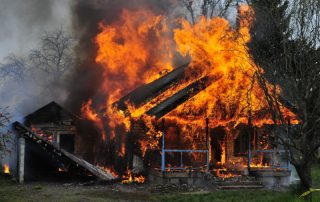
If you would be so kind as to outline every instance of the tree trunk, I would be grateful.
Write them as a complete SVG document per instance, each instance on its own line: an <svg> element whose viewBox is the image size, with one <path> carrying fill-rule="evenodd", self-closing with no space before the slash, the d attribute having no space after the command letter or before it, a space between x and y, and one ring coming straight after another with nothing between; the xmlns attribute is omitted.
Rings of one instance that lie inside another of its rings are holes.
<svg viewBox="0 0 320 202"><path fill-rule="evenodd" d="M311 169L312 163L312 159L308 159L304 161L301 161L305 163L302 163L294 166L296 167L297 173L300 178L300 188L299 192L303 193L307 191L311 188L312 184ZM310 193L307 197L306 195L306 199L311 198L311 194Z"/></svg>

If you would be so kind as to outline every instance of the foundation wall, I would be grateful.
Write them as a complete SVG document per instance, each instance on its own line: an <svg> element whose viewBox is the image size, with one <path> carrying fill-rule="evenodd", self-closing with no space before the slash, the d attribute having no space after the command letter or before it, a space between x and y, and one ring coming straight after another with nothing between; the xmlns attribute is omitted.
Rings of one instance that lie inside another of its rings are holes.
<svg viewBox="0 0 320 202"><path fill-rule="evenodd" d="M291 172L287 170L254 170L249 173L253 176L258 180L267 188L274 189L274 188L287 187L290 185L290 174Z"/></svg>
<svg viewBox="0 0 320 202"><path fill-rule="evenodd" d="M153 171L155 170L149 172L148 178L151 184L164 184L168 183L177 184L183 185L181 184L196 185L203 185L207 182L206 179L206 173L204 172L193 172L195 171L189 172L172 172L168 171L164 172L160 171Z"/></svg>

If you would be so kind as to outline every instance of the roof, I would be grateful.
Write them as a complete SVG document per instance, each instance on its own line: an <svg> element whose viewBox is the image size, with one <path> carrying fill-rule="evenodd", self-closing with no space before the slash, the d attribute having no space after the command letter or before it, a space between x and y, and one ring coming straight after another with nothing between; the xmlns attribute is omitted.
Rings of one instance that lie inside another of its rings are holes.
<svg viewBox="0 0 320 202"><path fill-rule="evenodd" d="M33 112L25 117L25 124L34 123L46 123L62 121L67 120L74 120L78 118L73 114L67 110L65 109L60 105L53 101L46 105Z"/></svg>

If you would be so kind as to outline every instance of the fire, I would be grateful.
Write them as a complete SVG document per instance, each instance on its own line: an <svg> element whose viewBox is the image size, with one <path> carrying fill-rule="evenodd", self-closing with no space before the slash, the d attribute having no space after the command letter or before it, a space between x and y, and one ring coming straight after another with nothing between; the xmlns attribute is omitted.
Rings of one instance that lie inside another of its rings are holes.
<svg viewBox="0 0 320 202"><path fill-rule="evenodd" d="M81 109L82 115L82 116L88 120L93 121L98 128L100 129L101 133L101 137L104 142L106 139L106 135L103 126L103 120L99 117L97 111L96 113L92 107L92 99L88 99L90 100L88 102L83 104Z"/></svg>
<svg viewBox="0 0 320 202"><path fill-rule="evenodd" d="M94 122L101 131L101 140L107 141L122 133L130 131L132 120L143 120L148 129L145 139L139 141L143 156L147 148L157 148L162 134L156 124L154 117L147 115L147 111L200 79L204 79L205 87L189 99L169 113L165 115L167 122L180 128L177 133L182 134L181 142L189 148L196 149L197 145L195 138L203 138L205 125L204 120L208 116L210 127L224 126L230 129L234 128L241 123L248 124L248 117L251 118L253 126L259 127L273 122L263 90L256 78L256 71L263 72L261 68L255 64L249 53L247 43L251 41L250 30L251 23L254 18L254 11L248 5L241 5L238 10L237 27L233 27L227 20L219 17L208 19L204 17L194 24L185 19L175 20L175 27L164 15L156 15L147 9L134 11L124 10L118 20L108 25L102 22L99 24L100 32L96 37L97 53L95 60L102 67L103 84L97 88L99 95L105 99L102 103L94 103L96 100L89 99L82 107L82 113L83 117ZM139 86L152 82L168 72L173 70L172 61L175 54L179 54L186 58L191 58L191 62L186 70L184 77L175 85L145 103L136 106L134 103L126 102L127 111L120 110L112 104ZM288 109L281 107L284 117L290 119L297 124L296 116ZM125 150L123 136L121 136L121 146L118 152L120 156L124 156ZM221 163L226 163L226 152L223 146ZM128 182L136 180L129 171L128 176ZM280 95L281 91L280 87L276 85L276 94ZM267 84L267 89L273 89L272 84ZM172 30L168 28L176 27Z"/></svg>
<svg viewBox="0 0 320 202"><path fill-rule="evenodd" d="M127 179L123 180L122 179L122 183L127 184L136 182L134 183L144 183L145 181L145 180L144 176L140 175L138 176L134 176L130 170L129 170L127 174L128 175L126 175L122 177Z"/></svg>
<svg viewBox="0 0 320 202"><path fill-rule="evenodd" d="M52 143L54 140L54 136L51 134L40 129L33 125L31 125L31 130L38 136L42 138L47 141Z"/></svg>
<svg viewBox="0 0 320 202"><path fill-rule="evenodd" d="M96 108L99 110L105 110L103 116L108 117L107 123L111 131L111 138L115 137L115 131L117 127L125 127L127 132L130 128L130 119L126 117L123 111L115 110L112 106L113 103L132 90L137 86L151 81L160 77L160 74L172 70L171 60L172 58L171 44L169 40L162 40L168 37L168 29L165 16L158 16L147 10L143 10L133 11L123 10L122 14L119 20L110 25L106 25L102 23L99 24L101 31L96 38L98 49L96 60L102 66L103 70L104 83L99 88L100 93L106 97L105 104ZM84 117L95 122L104 135L104 132L101 121L98 117L96 112L92 108L92 100L90 100L82 106L82 113ZM105 142L106 139L103 135L102 138Z"/></svg>
<svg viewBox="0 0 320 202"><path fill-rule="evenodd" d="M107 172L112 174L114 177L118 177L118 175L114 169L110 167L108 167L97 165L97 167Z"/></svg>
<svg viewBox="0 0 320 202"><path fill-rule="evenodd" d="M99 24L102 31L97 37L96 41L99 47L96 62L102 65L104 69L104 77L106 78L101 90L109 93L107 104L111 104L119 99L125 94L129 92L138 85L152 81L160 76L160 72L173 70L170 62L172 57L170 51L170 43L160 40L164 38L168 30L163 16L157 16L149 11L133 11L124 10L119 21L112 25ZM108 112L112 114L112 109L108 108ZM110 78L120 79L118 81L114 80L110 80ZM152 43L151 39L156 41ZM113 92L109 91L114 88ZM149 64L153 64L150 68Z"/></svg>
<svg viewBox="0 0 320 202"><path fill-rule="evenodd" d="M3 173L10 174L10 168L8 164L4 164L3 167Z"/></svg>
<svg viewBox="0 0 320 202"><path fill-rule="evenodd" d="M100 119L97 113L93 110L91 106L92 104L92 99L90 99L87 103L83 104L81 110L83 112L83 116L87 119L95 122L100 122Z"/></svg>
<svg viewBox="0 0 320 202"><path fill-rule="evenodd" d="M175 38L179 52L183 55L191 55L192 59L191 74L195 71L199 72L203 75L215 75L219 74L223 77L212 84L188 101L169 114L170 118L178 119L190 114L203 120L203 115L210 117L211 125L227 125L231 123L235 126L242 122L246 122L250 112L254 118L256 117L261 121L258 116L260 112L265 111L267 104L265 100L261 99L263 96L263 91L257 82L253 83L254 73L259 68L253 62L246 45L250 40L250 36L249 32L251 16L254 14L248 6L241 6L239 9L239 29L233 29L230 25L228 21L222 18L215 18L211 19L201 18L198 23L192 25L186 20L181 21L182 29L175 30ZM269 122L269 117L263 117L264 121Z"/></svg>
<svg viewBox="0 0 320 202"><path fill-rule="evenodd" d="M225 168L220 168L222 169L216 169L214 170L215 176L220 177L218 178L226 179L240 176L239 174L235 174L230 172Z"/></svg>

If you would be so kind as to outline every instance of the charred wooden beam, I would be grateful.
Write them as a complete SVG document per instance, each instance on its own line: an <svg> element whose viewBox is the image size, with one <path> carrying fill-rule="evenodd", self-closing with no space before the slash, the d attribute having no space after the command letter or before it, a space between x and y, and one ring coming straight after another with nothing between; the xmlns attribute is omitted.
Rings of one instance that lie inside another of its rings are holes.
<svg viewBox="0 0 320 202"><path fill-rule="evenodd" d="M164 76L150 83L146 84L143 85L137 88L113 104L113 107L115 107L120 110L124 111L126 114L127 110L127 106L126 103L128 102L133 104L136 106L140 106L146 103L166 90L178 82L183 76L186 68L188 67L189 63L188 63L174 69L174 70L170 72Z"/></svg>
<svg viewBox="0 0 320 202"><path fill-rule="evenodd" d="M284 97L280 95L278 98L281 104L283 105L291 111L296 114L298 113L298 109L294 106L294 104Z"/></svg>
<svg viewBox="0 0 320 202"><path fill-rule="evenodd" d="M147 114L151 116L155 116L157 120L158 119L162 117L166 114L180 105L203 90L213 82L219 79L218 77L214 77L214 78L206 76L202 77L202 78L197 80L178 92L169 98L164 101L160 103L156 106L147 111Z"/></svg>

